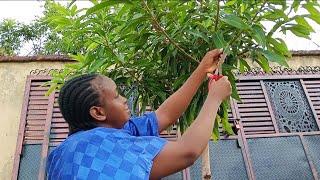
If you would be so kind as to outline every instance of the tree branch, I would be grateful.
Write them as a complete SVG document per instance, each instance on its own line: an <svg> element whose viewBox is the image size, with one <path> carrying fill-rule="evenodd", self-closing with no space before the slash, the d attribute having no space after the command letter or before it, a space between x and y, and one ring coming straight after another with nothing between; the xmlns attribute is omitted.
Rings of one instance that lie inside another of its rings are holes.
<svg viewBox="0 0 320 180"><path fill-rule="evenodd" d="M219 2L220 4L220 0L217 0L217 11L215 19L215 24L214 31L218 30L217 29L218 24L219 20L219 16L220 6Z"/></svg>
<svg viewBox="0 0 320 180"><path fill-rule="evenodd" d="M190 59L198 63L199 63L199 61L190 55L186 52L172 39L170 37L166 32L160 25L156 18L153 14L151 10L148 6L146 2L144 0L143 2L145 6L147 11L151 17L153 21L156 25L157 27L164 36L168 39L171 44L172 44L180 51L186 56Z"/></svg>
<svg viewBox="0 0 320 180"><path fill-rule="evenodd" d="M66 7L69 8L76 2L76 1L77 0L72 0L68 6Z"/></svg>
<svg viewBox="0 0 320 180"><path fill-rule="evenodd" d="M252 20L252 23L254 23L256 19L255 19L259 13L263 8L267 2L266 0L264 0L264 1L260 8L256 13Z"/></svg>

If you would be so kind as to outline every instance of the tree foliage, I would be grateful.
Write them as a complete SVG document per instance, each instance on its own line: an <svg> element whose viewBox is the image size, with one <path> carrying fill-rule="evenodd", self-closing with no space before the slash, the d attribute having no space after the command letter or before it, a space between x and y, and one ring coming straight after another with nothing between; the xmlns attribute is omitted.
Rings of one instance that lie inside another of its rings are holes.
<svg viewBox="0 0 320 180"><path fill-rule="evenodd" d="M24 48L29 52L23 52L23 55L50 55L57 54L55 55L72 53L75 54L81 51L81 47L72 45L70 42L64 40L61 35L52 30L48 24L44 22L42 18L38 18L28 24L15 21L11 19L5 19L0 22L0 56L9 56L20 55L22 54L21 50Z"/></svg>
<svg viewBox="0 0 320 180"><path fill-rule="evenodd" d="M118 84L127 86L126 92L130 93L134 89L138 94L134 104L140 104L143 112L148 104L156 109L165 99L182 85L196 67L205 53L210 49L223 48L228 55L226 61L223 65L223 74L229 77L233 87L232 98L239 99L235 86L235 77L232 71L237 69L241 71L250 70L248 59L259 64L265 71L269 71L269 62L275 62L283 66L288 66L286 59L290 54L285 42L279 38L274 38L274 33L279 31L285 33L289 31L300 37L309 38L310 33L314 31L307 21L311 20L320 24L319 5L317 1L305 1L295 0L290 3L276 0L268 1L253 1L235 0L221 1L217 0L195 1L176 1L172 0L160 1L133 1L119 0L99 1L93 0L91 8L78 9L75 4L66 7L54 2L47 2L46 6L45 21L54 32L58 34L65 45L71 49L73 48L79 52L70 51L70 56L75 59L78 63L67 65L62 73L54 74L54 78L51 84L51 90L59 88L66 79L85 72L99 72L112 78ZM200 88L192 103L179 122L182 132L194 120L202 105L207 94L206 82ZM227 132L230 127L227 123L227 115L228 103L224 103L220 109L218 119ZM273 27L269 31L263 26L263 22L273 22ZM308 13L301 15L293 14L300 8L305 8ZM216 128L214 135L218 133Z"/></svg>
<svg viewBox="0 0 320 180"><path fill-rule="evenodd" d="M23 36L20 35L22 34L21 32L23 28L21 25L13 20L8 19L4 19L0 24L0 55L13 55L15 52L16 51L21 48L23 39Z"/></svg>

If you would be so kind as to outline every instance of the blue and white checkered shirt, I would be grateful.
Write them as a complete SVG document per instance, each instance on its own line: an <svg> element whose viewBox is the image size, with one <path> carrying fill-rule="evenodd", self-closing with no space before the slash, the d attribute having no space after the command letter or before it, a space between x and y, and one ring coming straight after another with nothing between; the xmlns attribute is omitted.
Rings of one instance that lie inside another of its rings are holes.
<svg viewBox="0 0 320 180"><path fill-rule="evenodd" d="M70 136L49 154L47 165L47 176L48 180L69 179L118 179L122 180L127 179L142 179L144 180L149 179L154 157L159 153L167 141L158 137L158 122L155 113L153 112L140 117L130 119L125 125L123 129L118 129L99 127L85 131L80 131Z"/></svg>

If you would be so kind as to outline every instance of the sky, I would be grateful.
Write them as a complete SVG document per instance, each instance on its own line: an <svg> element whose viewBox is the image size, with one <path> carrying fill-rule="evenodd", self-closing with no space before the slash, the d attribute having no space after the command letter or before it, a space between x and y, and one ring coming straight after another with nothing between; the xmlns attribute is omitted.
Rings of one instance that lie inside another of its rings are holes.
<svg viewBox="0 0 320 180"><path fill-rule="evenodd" d="M38 16L42 16L42 13L44 9L43 6L44 2L36 0L26 0L22 1L14 0L8 1L10 0L0 0L0 21L7 18L15 19L20 22L26 23L30 22ZM290 32L285 35L279 33L274 36L279 37L286 41L287 45L290 50L320 50L320 25L318 25L312 21L308 21L313 28L316 32L310 35L312 41L297 37ZM79 0L75 2L77 3L78 8L82 8L91 6L90 2L83 0ZM20 54L25 55L28 51L28 45L25 45L23 49L21 50ZM267 30L272 28L272 23L264 24ZM303 8L296 13L300 14L305 12ZM67 1L60 0L59 3L63 4L67 4Z"/></svg>

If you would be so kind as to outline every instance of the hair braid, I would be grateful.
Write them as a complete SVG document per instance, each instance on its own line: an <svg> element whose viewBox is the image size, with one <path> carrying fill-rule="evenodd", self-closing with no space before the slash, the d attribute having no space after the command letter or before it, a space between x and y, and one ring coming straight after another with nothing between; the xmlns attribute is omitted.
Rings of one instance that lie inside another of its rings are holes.
<svg viewBox="0 0 320 180"><path fill-rule="evenodd" d="M97 74L85 74L80 76L79 76L69 80L64 84L60 91L58 100L61 112L64 118L69 125L70 134L71 134L81 129L86 130L96 127L96 125L93 120L89 112L90 107L100 105L99 98L99 94L92 86L90 82L98 76Z"/></svg>

